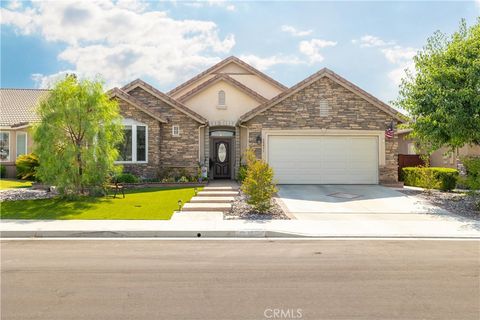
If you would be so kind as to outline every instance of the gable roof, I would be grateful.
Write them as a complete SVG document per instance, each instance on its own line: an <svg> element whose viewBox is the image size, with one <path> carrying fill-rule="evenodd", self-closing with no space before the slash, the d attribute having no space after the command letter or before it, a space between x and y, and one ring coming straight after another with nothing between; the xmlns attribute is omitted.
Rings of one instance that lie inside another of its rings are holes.
<svg viewBox="0 0 480 320"><path fill-rule="evenodd" d="M174 108L188 116L198 122L204 124L208 121L203 117L176 100L163 93L157 89L140 79L136 79L120 89L127 93L138 87L139 87L161 100Z"/></svg>
<svg viewBox="0 0 480 320"><path fill-rule="evenodd" d="M247 121L251 119L255 116L279 103L292 95L322 78L326 77L339 84L345 88L366 100L378 108L391 116L400 122L405 122L404 116L399 112L387 104L376 98L362 89L327 68L324 68L310 76L263 104L242 115L239 119L239 123Z"/></svg>
<svg viewBox="0 0 480 320"><path fill-rule="evenodd" d="M35 111L35 109L43 99L47 98L50 90L40 89L12 89L0 88L0 126L13 128L26 125L32 122L39 121L39 118Z"/></svg>
<svg viewBox="0 0 480 320"><path fill-rule="evenodd" d="M246 69L250 72L258 76L276 87L282 91L289 89L279 82L270 77L247 63L234 56L230 56L192 78L176 87L168 92L167 95L172 95L182 89L199 80L205 76L214 72L230 63L234 63Z"/></svg>
<svg viewBox="0 0 480 320"><path fill-rule="evenodd" d="M151 110L146 106L139 100L120 89L116 87L107 92L107 93L111 99L115 97L125 101L145 113L157 120L163 123L167 123L167 121L162 118L155 112Z"/></svg>
<svg viewBox="0 0 480 320"><path fill-rule="evenodd" d="M198 86L183 95L176 100L183 102L187 100L191 97L200 92L206 89L214 84L219 82L224 81L232 85L237 88L244 93L248 95L261 103L264 103L269 100L259 94L233 78L225 74L217 74L212 78L204 82Z"/></svg>

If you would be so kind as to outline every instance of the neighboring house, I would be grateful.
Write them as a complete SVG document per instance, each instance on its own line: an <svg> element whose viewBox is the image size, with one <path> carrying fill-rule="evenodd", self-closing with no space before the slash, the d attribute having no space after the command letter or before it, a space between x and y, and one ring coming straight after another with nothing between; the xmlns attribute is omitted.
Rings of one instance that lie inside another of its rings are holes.
<svg viewBox="0 0 480 320"><path fill-rule="evenodd" d="M32 124L39 120L35 112L35 108L40 102L48 94L48 90L32 89L0 89L0 164L6 166L6 172L8 177L15 177L16 173L15 161L21 155L31 152L33 143L32 137L30 133L30 128Z"/></svg>
<svg viewBox="0 0 480 320"><path fill-rule="evenodd" d="M400 113L328 69L323 69L290 88L284 86L236 57L229 57L167 93L163 93L141 80L136 80L120 88L115 88L109 91L111 97L118 100L124 121L126 141L120 149L120 161L126 170L145 177L154 177L162 171L168 171L177 168L197 174L199 166L206 166L211 179L234 179L242 161L242 156L248 147L254 150L258 158L262 158L273 167L277 183L308 184L362 184L395 183L397 179L398 136L386 137L385 130L403 121Z"/></svg>
<svg viewBox="0 0 480 320"><path fill-rule="evenodd" d="M466 156L480 156L480 145L465 145L465 146L454 151L450 151L446 148L442 148L432 153L429 158L430 166L435 167L447 167L461 169L461 159ZM398 131L399 143L399 155L420 155L415 148L415 142L409 135L413 129L402 129Z"/></svg>

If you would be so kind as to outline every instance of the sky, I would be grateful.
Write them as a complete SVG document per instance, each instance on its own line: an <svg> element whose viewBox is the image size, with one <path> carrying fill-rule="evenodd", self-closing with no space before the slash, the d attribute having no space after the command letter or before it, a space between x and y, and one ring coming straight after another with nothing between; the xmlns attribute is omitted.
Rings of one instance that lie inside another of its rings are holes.
<svg viewBox="0 0 480 320"><path fill-rule="evenodd" d="M457 30L461 19L465 18L470 27L480 14L480 1L428 2L360 2L343 2L199 1L150 2L122 0L82 1L1 1L1 72L0 87L5 88L47 88L67 73L76 73L79 77L104 79L107 88L120 86L139 78L166 92L228 56L235 55L289 87L321 69L327 67L387 103L398 97L398 86L406 68L413 69L412 57L425 45L427 38L437 30L450 34Z"/></svg>

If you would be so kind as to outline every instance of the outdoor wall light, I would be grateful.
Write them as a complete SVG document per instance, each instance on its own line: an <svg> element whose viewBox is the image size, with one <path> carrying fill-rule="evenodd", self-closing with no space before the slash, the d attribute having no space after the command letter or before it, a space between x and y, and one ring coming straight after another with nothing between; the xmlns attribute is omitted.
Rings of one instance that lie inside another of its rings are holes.
<svg viewBox="0 0 480 320"><path fill-rule="evenodd" d="M257 144L261 144L262 140L261 136L259 134L256 138L256 142Z"/></svg>
<svg viewBox="0 0 480 320"><path fill-rule="evenodd" d="M180 212L182 205L182 200L178 200L177 205L178 203L178 209Z"/></svg>

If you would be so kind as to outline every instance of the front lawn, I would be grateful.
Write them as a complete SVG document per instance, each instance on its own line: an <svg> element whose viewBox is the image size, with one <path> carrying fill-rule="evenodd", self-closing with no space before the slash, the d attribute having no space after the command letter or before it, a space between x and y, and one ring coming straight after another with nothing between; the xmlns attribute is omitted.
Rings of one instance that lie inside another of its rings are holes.
<svg viewBox="0 0 480 320"><path fill-rule="evenodd" d="M0 190L9 189L20 188L24 188L31 187L32 183L31 181L20 180L14 179L2 179L4 178L0 179Z"/></svg>
<svg viewBox="0 0 480 320"><path fill-rule="evenodd" d="M111 197L85 198L80 200L72 201L57 198L36 200L6 201L1 203L0 219L59 219L63 220L76 219L123 219L166 220L170 219L174 211L178 209L178 200L182 200L183 203L188 202L194 195L194 188L189 187L187 188L150 188L131 190L126 191L126 196L124 200L121 195L115 199Z"/></svg>

